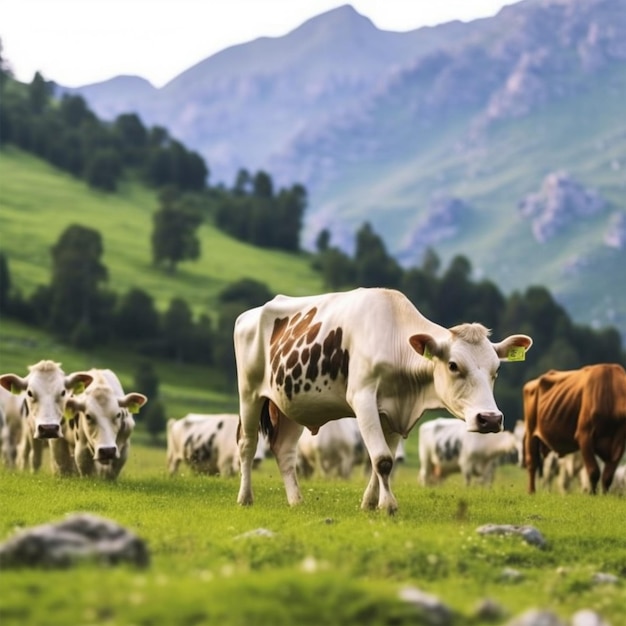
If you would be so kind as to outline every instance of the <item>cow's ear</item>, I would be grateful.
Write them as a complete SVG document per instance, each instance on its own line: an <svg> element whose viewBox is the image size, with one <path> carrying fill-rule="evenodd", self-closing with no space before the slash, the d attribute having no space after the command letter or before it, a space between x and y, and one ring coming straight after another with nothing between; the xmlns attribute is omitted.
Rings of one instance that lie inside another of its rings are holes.
<svg viewBox="0 0 626 626"><path fill-rule="evenodd" d="M410 344L416 352L425 358L432 360L435 356L439 357L441 354L441 348L432 335L420 333L412 336L408 339Z"/></svg>
<svg viewBox="0 0 626 626"><path fill-rule="evenodd" d="M120 407L128 409L130 413L138 413L140 407L146 403L148 399L145 395L138 393L130 393L122 398L118 399L118 403Z"/></svg>
<svg viewBox="0 0 626 626"><path fill-rule="evenodd" d="M65 384L66 389L71 390L73 393L78 394L83 393L86 387L90 385L93 381L93 376L86 372L76 372L66 377Z"/></svg>
<svg viewBox="0 0 626 626"><path fill-rule="evenodd" d="M64 419L68 420L72 419L76 413L85 410L85 404L74 397L71 397L66 401L64 413Z"/></svg>
<svg viewBox="0 0 626 626"><path fill-rule="evenodd" d="M525 353L532 345L533 341L528 335L512 335L498 343L494 343L493 345L499 358L503 360L514 361L523 361L525 358Z"/></svg>
<svg viewBox="0 0 626 626"><path fill-rule="evenodd" d="M0 376L0 386L1 386L13 394L18 395L27 388L28 383L26 379L19 376L11 373Z"/></svg>

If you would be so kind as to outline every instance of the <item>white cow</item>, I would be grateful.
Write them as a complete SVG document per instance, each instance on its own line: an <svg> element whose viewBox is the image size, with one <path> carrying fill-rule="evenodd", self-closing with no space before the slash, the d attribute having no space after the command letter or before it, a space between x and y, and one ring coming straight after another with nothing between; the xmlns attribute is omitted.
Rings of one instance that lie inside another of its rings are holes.
<svg viewBox="0 0 626 626"><path fill-rule="evenodd" d="M390 486L395 451L400 437L407 436L425 410L443 407L465 421L468 430L484 433L501 431L504 418L493 397L493 386L501 361L521 359L533 342L527 335L513 335L498 343L488 340L489 331L481 324L464 324L447 329L426 319L403 294L395 290L361 288L352 291L297 298L278 296L264 305L242 313L235 322L234 338L242 428L240 443L241 479L238 502L247 506L253 502L251 471L260 419L276 458L284 483L289 505L301 502L301 495L296 474L296 446L304 426L314 432L327 422L344 417L355 416L372 464L372 473L360 506L366 509L378 507L392 513L397 510L397 502Z"/></svg>
<svg viewBox="0 0 626 626"><path fill-rule="evenodd" d="M616 470L610 487L608 492L618 495L626 495L626 465L620 465Z"/></svg>
<svg viewBox="0 0 626 626"><path fill-rule="evenodd" d="M16 468L16 463L18 448L22 435L24 418L22 412L24 401L21 395L17 395L9 392L4 387L0 387L0 445L2 453L2 460L5 467L11 469Z"/></svg>
<svg viewBox="0 0 626 626"><path fill-rule="evenodd" d="M67 439L72 443L74 459L80 475L85 476L97 475L112 480L118 477L127 460L130 447L130 437L136 424L131 413L136 413L147 401L147 396L136 392L125 393L119 380L115 373L108 369L93 369L88 372L93 378L92 384L82 393L69 398L67 402L67 411L72 415L68 419L66 428L68 432Z"/></svg>
<svg viewBox="0 0 626 626"><path fill-rule="evenodd" d="M234 476L239 470L239 452L237 442L237 434L240 417L236 414L189 414L180 419L169 419L167 426L167 462L170 475L174 475L183 460L195 473L202 474L228 476ZM263 442L260 437L259 443Z"/></svg>
<svg viewBox="0 0 626 626"><path fill-rule="evenodd" d="M306 477L310 477L316 472L325 477L336 477L348 479L360 458L359 451L362 447L362 441L355 418L343 418L326 423L321 427L315 435L308 429L304 429L298 443L298 467L301 474Z"/></svg>
<svg viewBox="0 0 626 626"><path fill-rule="evenodd" d="M470 485L472 478L478 478L483 485L492 485L497 464L500 458L517 451L517 440L514 434L508 431L486 434L468 432L463 422L454 418L441 417L425 423L419 429L419 480L422 485L435 484L451 474L460 472L464 478L466 485Z"/></svg>
<svg viewBox="0 0 626 626"><path fill-rule="evenodd" d="M0 376L0 386L18 395L24 420L21 438L17 453L17 466L21 469L30 468L34 472L40 468L44 445L49 441L51 455L52 469L56 473L65 475L75 473L75 466L68 443L63 437L62 424L67 399L72 391L81 391L92 382L92 376L87 372L76 372L67 376L63 371L60 364L49 360L43 360L29 367L29 374L25 377L11 373Z"/></svg>

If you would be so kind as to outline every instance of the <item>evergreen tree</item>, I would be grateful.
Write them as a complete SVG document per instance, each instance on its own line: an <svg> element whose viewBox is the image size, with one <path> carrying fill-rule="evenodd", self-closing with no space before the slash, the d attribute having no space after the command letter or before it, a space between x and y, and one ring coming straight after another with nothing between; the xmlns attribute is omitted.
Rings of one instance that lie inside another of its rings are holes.
<svg viewBox="0 0 626 626"><path fill-rule="evenodd" d="M94 229L74 224L65 229L57 242L52 248L52 275L49 294L50 301L49 322L50 328L69 339L74 331L79 330L83 341L86 332L94 338L102 328L110 323L108 312L111 303L101 290L101 286L108 278L107 268L102 264L103 245L100 233Z"/></svg>
<svg viewBox="0 0 626 626"><path fill-rule="evenodd" d="M161 208L154 214L153 223L152 244L153 264L158 265L165 264L168 270L173 272L179 262L186 260L194 260L200 257L200 242L196 232L202 221L200 214L190 203L185 201L173 188L167 188L160 195Z"/></svg>

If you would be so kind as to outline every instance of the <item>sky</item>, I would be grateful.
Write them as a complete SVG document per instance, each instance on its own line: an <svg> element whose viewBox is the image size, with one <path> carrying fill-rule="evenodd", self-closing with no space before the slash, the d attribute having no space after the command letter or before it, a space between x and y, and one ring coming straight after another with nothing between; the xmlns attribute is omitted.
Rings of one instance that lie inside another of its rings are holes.
<svg viewBox="0 0 626 626"><path fill-rule="evenodd" d="M148 80L156 87L160 87L197 63L226 48L264 36L275 37L285 35L312 17L348 3L382 30L405 31L458 19L465 21L495 15L504 4L512 4L515 0L0 0L0 35L2 54L18 80L29 83L37 70L47 79L71 88L102 81L120 75L138 75Z"/></svg>

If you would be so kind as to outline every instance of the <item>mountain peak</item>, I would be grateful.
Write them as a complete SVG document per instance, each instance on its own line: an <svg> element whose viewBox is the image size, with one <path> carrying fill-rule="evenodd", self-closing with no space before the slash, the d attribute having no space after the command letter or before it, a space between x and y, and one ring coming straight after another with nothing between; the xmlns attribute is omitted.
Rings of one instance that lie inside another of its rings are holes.
<svg viewBox="0 0 626 626"><path fill-rule="evenodd" d="M350 28L350 29L359 28L370 30L376 28L372 21L367 17L361 14L350 4L345 4L320 14L308 20L293 32L304 31L321 28L332 30Z"/></svg>

